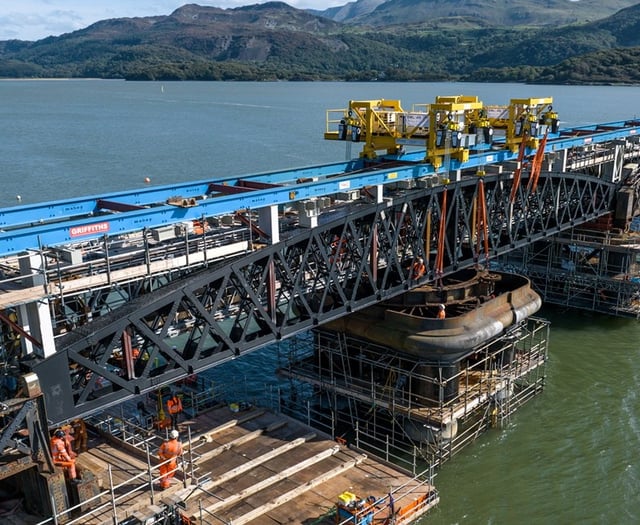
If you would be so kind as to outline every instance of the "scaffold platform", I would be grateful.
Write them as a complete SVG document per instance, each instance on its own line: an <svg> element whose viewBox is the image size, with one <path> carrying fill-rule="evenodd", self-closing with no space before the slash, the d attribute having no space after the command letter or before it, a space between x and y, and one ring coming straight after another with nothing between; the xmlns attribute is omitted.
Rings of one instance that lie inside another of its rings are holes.
<svg viewBox="0 0 640 525"><path fill-rule="evenodd" d="M379 460L341 440L336 441L327 435L285 415L249 405L220 404L179 423L180 437L184 450L183 458L169 488L159 489L156 451L167 429L143 429L114 415L103 414L88 421L91 435L88 452L78 455L77 464L84 480L76 488L80 503L63 514L37 523L80 523L87 525L162 523L168 518L192 524L239 523L296 523L337 524L336 511L351 509L352 515L345 523L365 523L375 515L377 523L410 523L438 504L439 496L432 482L432 476L415 475L393 464ZM344 494L353 495L354 501L345 501Z"/></svg>

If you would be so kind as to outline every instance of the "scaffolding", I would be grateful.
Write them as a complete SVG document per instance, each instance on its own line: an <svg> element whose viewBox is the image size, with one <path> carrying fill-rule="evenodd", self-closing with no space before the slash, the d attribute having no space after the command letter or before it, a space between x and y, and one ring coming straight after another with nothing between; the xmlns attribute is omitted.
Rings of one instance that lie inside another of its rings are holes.
<svg viewBox="0 0 640 525"><path fill-rule="evenodd" d="M23 388L31 397L12 400L9 404L0 403L0 425L5 430L0 445L3 454L0 463L0 488L15 490L16 519L40 525L57 524L121 524L172 525L185 523L183 491L193 491L209 479L210 472L200 472L199 462L206 440L196 439L189 424L184 433L184 450L175 471L177 484L164 492L159 492L156 486L164 475L162 467L174 460L158 460L155 454L170 431L156 412L163 390L159 389L154 395L144 395L115 407L108 408L87 418L85 423L93 438L92 446L77 457L76 467L82 481L78 484L71 484L61 468L54 465L49 449L49 442L43 396L34 376L23 376ZM220 405L226 390L205 377L195 376L179 385L186 416L192 420ZM164 389L165 396L171 391Z"/></svg>
<svg viewBox="0 0 640 525"><path fill-rule="evenodd" d="M281 401L281 409L294 417L303 418L309 426L320 428L336 439L348 441L384 460L409 463L413 471L437 468L488 429L505 425L516 410L544 389L549 323L542 319L532 317L513 326L506 333L471 350L456 362L445 362L420 358L344 333L315 328L311 334L281 345L287 347L279 373L290 380L290 399Z"/></svg>
<svg viewBox="0 0 640 525"><path fill-rule="evenodd" d="M640 236L633 232L613 232L605 218L598 221L604 230L578 228L526 246L502 257L499 264L501 268L527 275L545 303L602 313L622 317L640 317Z"/></svg>

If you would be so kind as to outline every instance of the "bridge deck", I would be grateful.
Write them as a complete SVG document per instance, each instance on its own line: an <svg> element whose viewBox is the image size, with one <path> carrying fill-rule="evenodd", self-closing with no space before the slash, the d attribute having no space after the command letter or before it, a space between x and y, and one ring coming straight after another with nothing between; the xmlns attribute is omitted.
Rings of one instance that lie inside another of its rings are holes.
<svg viewBox="0 0 640 525"><path fill-rule="evenodd" d="M388 493L394 490L394 507L396 511L413 505L422 498L429 500L419 514L423 514L438 503L437 493L432 485L415 479L397 467L377 461L362 452L337 443L327 436L285 416L254 408L236 413L223 405L180 424L181 436L187 436L190 427L192 452L184 439L185 459L192 455L197 484L178 473L170 488L162 491L155 487L152 494L146 474L131 482L133 476L148 472L147 461L115 443L109 444L103 440L90 442L90 451L79 456L78 465L90 470L103 491L100 510L91 512L86 504L80 521L87 525L100 525L113 522L113 506L110 500L108 469L109 464L117 498L116 505L119 521L131 516L148 517L178 501L184 508L181 512L198 523L200 517L236 523L301 523L334 524L337 499L345 491L362 497L374 496L377 501L377 515L380 519L389 517ZM186 473L189 479L191 466L187 466Z"/></svg>

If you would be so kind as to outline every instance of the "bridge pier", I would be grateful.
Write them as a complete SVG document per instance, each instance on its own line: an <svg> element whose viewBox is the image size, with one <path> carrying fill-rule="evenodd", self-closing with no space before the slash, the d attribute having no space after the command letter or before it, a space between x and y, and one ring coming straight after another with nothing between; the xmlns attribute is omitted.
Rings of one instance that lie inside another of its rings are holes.
<svg viewBox="0 0 640 525"><path fill-rule="evenodd" d="M461 272L444 285L448 302L446 319L435 317L444 290L429 286L419 287L403 295L314 329L313 338L303 337L290 346L289 364L277 371L292 381L292 398L282 405L298 415L306 413L312 427L325 428L330 420L332 435L360 444L367 443L380 450L392 444L399 449L419 448L433 469L440 466L456 452L476 439L482 431L505 423L519 406L543 391L549 326L546 321L531 317L540 306L539 298L524 277L507 274ZM508 306L514 313L505 317Z"/></svg>
<svg viewBox="0 0 640 525"><path fill-rule="evenodd" d="M270 236L270 244L277 244L280 240L278 206L272 205L264 208L260 208L258 212L259 216L259 228Z"/></svg>

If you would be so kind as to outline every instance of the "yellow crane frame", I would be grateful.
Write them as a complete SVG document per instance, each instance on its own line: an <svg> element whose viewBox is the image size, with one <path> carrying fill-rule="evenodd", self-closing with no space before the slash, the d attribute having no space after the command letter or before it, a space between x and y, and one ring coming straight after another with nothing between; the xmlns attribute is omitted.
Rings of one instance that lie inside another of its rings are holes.
<svg viewBox="0 0 640 525"><path fill-rule="evenodd" d="M514 152L519 150L521 142L526 141L525 146L536 150L547 129L557 133L558 117L552 106L553 98L513 98L508 106L486 106L475 96L456 95L436 97L435 103L415 105L409 114L403 110L399 100L385 99L358 101L350 100L348 109L328 110L324 139L363 142L363 148L359 157L373 159L379 150L391 155L398 155L402 150L403 144L421 145L421 141L426 142L426 152L425 161L431 163L438 170L450 157L462 162L468 161L470 150L476 145L474 141L484 133L484 143L490 142L493 129L505 129L505 147Z"/></svg>
<svg viewBox="0 0 640 525"><path fill-rule="evenodd" d="M558 118L557 114L553 110L553 97L540 98L511 99L509 106L506 137L506 147L513 152L518 151L523 140L526 136L526 145L533 149L537 149L544 134L542 124L553 127L557 127Z"/></svg>
<svg viewBox="0 0 640 525"><path fill-rule="evenodd" d="M327 110L327 127L323 138L330 140L347 140L353 142L360 142L364 144L360 157L369 158L375 158L378 151L385 150L387 154L398 154L402 147L397 140L403 138L411 138L425 133L424 127L417 125L405 130L405 122L404 118L407 114L402 108L399 100L378 99L378 100L357 101L351 100L347 110ZM428 121L426 113L424 123Z"/></svg>
<svg viewBox="0 0 640 525"><path fill-rule="evenodd" d="M449 156L463 162L469 159L469 148L464 138L469 135L469 124L483 122L483 103L474 96L456 95L458 96L437 96L435 102L429 106L430 124L430 131L427 142L427 153L426 160L431 163L437 170L443 163L443 159Z"/></svg>

